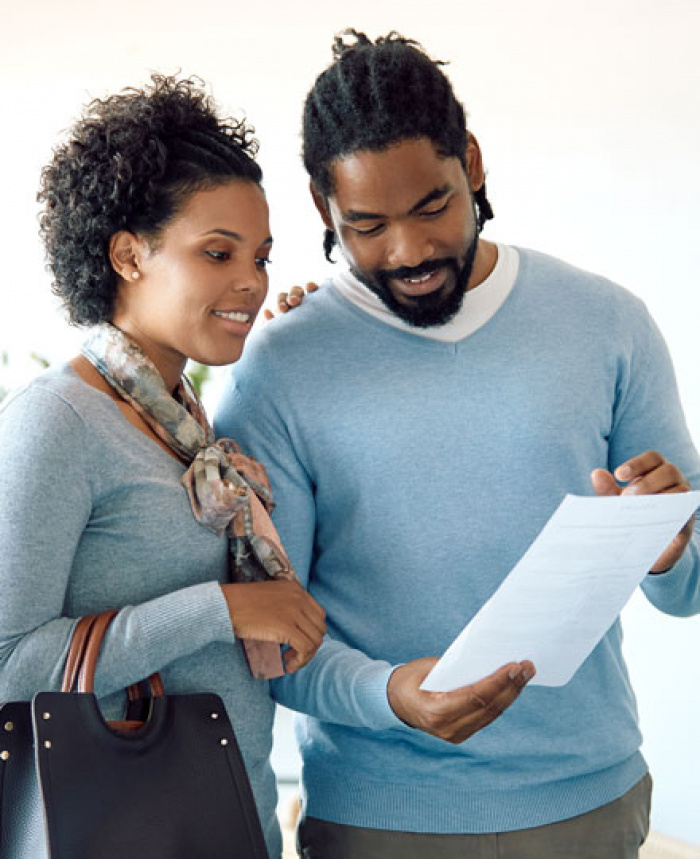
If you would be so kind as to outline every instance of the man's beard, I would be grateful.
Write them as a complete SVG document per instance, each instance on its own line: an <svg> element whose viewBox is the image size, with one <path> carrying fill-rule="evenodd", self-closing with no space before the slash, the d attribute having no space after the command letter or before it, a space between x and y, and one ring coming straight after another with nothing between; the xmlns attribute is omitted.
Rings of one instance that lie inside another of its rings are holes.
<svg viewBox="0 0 700 859"><path fill-rule="evenodd" d="M390 312L411 326L424 328L442 325L452 319L461 308L473 268L478 244L478 233L475 232L473 239L467 250L464 262L460 268L457 258L449 258L428 260L413 268L402 267L391 271L379 270L371 277L352 267L352 274L379 298ZM393 279L418 278L441 268L446 268L448 272L445 284L434 292L419 296L404 296L402 301L398 300L391 290L389 283Z"/></svg>

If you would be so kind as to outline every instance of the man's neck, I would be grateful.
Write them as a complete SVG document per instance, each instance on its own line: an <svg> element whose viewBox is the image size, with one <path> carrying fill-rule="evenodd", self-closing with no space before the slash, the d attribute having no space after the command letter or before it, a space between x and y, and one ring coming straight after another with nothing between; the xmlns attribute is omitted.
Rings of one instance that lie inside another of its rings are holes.
<svg viewBox="0 0 700 859"><path fill-rule="evenodd" d="M467 286L467 291L475 289L487 279L493 271L496 265L498 257L498 250L494 243L479 238L473 268Z"/></svg>

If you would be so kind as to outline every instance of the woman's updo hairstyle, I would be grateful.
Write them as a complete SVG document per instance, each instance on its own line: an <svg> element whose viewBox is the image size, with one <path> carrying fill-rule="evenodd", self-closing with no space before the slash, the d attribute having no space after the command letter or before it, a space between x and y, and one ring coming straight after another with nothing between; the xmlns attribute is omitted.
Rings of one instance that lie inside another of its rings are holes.
<svg viewBox="0 0 700 859"><path fill-rule="evenodd" d="M261 183L263 173L254 159L258 146L246 121L218 117L213 101L203 92L201 80L153 75L150 85L142 89L130 88L103 100L93 100L69 134L69 139L55 150L53 159L42 171L38 201L44 204L40 220L40 229L53 279L53 291L61 298L73 325L89 325L111 320L113 314L118 280L109 258L110 237L122 229L143 236L156 248L159 235L193 193L235 179Z"/></svg>

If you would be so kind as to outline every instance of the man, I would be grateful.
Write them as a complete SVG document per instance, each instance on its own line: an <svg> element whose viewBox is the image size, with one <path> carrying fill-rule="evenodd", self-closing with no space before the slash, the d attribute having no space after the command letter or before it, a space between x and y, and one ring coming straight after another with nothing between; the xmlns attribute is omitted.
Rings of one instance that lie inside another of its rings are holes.
<svg viewBox="0 0 700 859"><path fill-rule="evenodd" d="M433 661L420 656L441 653L502 582L567 492L609 494L685 491L700 482L700 463L685 426L667 351L642 303L618 286L541 254L486 242L479 232L492 213L486 194L481 153L446 77L417 44L394 34L373 43L355 32L352 40L336 39L336 60L317 80L304 106L304 158L315 203L326 227L325 252L337 246L349 266L296 311L264 329L248 345L217 415L217 431L236 438L267 465L278 503L276 522L294 567L326 610L330 637L307 668L272 685L279 702L311 715L299 725L305 797L299 844L306 859L366 857L582 857L604 859L636 856L648 829L650 786L617 621L566 687L516 689L532 672L527 662L502 669L518 677L509 688L504 674L447 697L418 690ZM700 556L692 519L653 566L641 588L662 611L682 615L700 611Z"/></svg>

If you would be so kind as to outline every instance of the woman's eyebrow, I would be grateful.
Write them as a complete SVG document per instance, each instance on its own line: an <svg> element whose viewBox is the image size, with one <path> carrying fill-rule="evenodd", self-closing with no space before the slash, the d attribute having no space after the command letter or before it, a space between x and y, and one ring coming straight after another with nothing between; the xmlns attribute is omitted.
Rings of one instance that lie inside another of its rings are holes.
<svg viewBox="0 0 700 859"><path fill-rule="evenodd" d="M234 241L243 242L245 238L240 234L234 231L221 228L215 228L200 234L203 236L214 234L221 235L236 240ZM261 244L262 245L272 244L273 240L272 236L268 236Z"/></svg>

